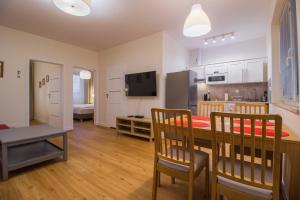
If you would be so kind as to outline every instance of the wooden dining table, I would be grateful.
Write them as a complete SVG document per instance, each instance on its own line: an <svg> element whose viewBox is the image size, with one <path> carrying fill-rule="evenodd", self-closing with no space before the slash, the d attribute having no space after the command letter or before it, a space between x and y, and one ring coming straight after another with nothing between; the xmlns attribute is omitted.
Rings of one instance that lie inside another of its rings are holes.
<svg viewBox="0 0 300 200"><path fill-rule="evenodd" d="M288 134L282 137L281 144L281 150L283 154L283 169L282 192L284 196L288 199L293 200L300 200L300 137L298 136L292 131L287 127L283 125L282 131ZM194 138L203 139L210 141L212 141L212 133L210 125L210 120L206 117L193 116L192 122L193 128Z"/></svg>

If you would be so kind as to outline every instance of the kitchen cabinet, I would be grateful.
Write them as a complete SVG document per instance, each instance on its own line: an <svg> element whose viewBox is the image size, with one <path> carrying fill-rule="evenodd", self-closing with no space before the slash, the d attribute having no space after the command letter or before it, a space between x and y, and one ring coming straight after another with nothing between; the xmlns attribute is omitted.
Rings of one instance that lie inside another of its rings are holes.
<svg viewBox="0 0 300 200"><path fill-rule="evenodd" d="M228 63L228 83L232 83L230 84L237 83L241 83L243 82L244 74L244 69L245 65L244 62L230 62L232 63Z"/></svg>
<svg viewBox="0 0 300 200"><path fill-rule="evenodd" d="M244 77L244 81L243 82L249 83L262 82L266 82L267 80L267 68L265 64L263 59L257 59L255 60L251 60L245 61Z"/></svg>
<svg viewBox="0 0 300 200"><path fill-rule="evenodd" d="M227 73L227 67L226 63L221 63L223 64L210 65L206 66L205 73L206 71L206 75L211 75L216 74Z"/></svg>

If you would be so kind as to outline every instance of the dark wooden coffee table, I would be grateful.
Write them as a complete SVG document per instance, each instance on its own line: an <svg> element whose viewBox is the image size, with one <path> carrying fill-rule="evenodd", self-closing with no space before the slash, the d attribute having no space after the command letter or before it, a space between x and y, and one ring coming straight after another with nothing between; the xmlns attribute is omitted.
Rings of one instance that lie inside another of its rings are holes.
<svg viewBox="0 0 300 200"><path fill-rule="evenodd" d="M0 130L1 159L1 164L2 180L8 180L8 172L25 167L39 163L59 157L62 157L65 162L67 159L67 135L66 131L48 126L49 125L39 125L35 126ZM47 140L54 137L62 137L63 141L63 147L61 148Z"/></svg>

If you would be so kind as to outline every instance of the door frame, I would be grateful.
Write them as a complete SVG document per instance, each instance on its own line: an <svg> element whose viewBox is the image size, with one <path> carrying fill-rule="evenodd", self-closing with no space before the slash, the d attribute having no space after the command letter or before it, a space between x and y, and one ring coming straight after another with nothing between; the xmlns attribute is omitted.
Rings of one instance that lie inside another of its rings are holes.
<svg viewBox="0 0 300 200"><path fill-rule="evenodd" d="M75 68L85 70L91 71L93 75L94 87L94 125L99 125L100 114L99 105L99 97L98 92L99 86L98 73L97 69L85 67L77 66L73 66L72 69L72 92L73 90L73 69ZM73 100L73 96L72 98L72 107L74 103ZM73 115L72 116L73 118Z"/></svg>
<svg viewBox="0 0 300 200"><path fill-rule="evenodd" d="M64 110L63 112L64 104L64 95L62 95L64 86L64 73L63 68L64 70L64 64L52 62L53 61L49 61L46 59L36 59L30 58L28 59L27 60L27 64L25 68L25 126L27 126L27 128L30 124L30 63L33 62L39 62L52 64L61 66L60 67L60 73L61 77L60 86L61 92L60 105L61 120L62 118L61 128L64 129Z"/></svg>

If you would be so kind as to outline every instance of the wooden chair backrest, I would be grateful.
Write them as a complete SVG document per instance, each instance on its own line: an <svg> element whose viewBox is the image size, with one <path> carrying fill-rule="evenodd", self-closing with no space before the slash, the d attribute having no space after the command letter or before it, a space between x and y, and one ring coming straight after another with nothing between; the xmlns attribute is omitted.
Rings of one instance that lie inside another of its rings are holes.
<svg viewBox="0 0 300 200"><path fill-rule="evenodd" d="M210 113L213 112L224 112L225 107L223 102L215 102L203 101L199 101L198 104L198 116L201 116L210 117Z"/></svg>
<svg viewBox="0 0 300 200"><path fill-rule="evenodd" d="M268 103L259 103L261 102L249 103L245 102L241 103L237 102L234 106L234 112L236 113L253 114L268 114L269 112L269 108Z"/></svg>
<svg viewBox="0 0 300 200"><path fill-rule="evenodd" d="M259 115L247 114L227 113L213 112L211 115L211 124L213 136L212 148L213 152L213 176L221 176L230 180L256 187L273 190L273 195L278 194L280 181L280 170L281 156L280 149L282 125L282 118L277 115ZM273 180L271 184L266 181L266 171L267 165L266 154L266 150L273 151L274 164L271 167ZM238 170L240 170L240 175L236 175L235 163L236 159L234 146L240 146L240 166ZM266 122L271 120L276 123L274 128L275 133L275 137L268 137L266 134L267 126ZM262 136L256 136L254 131L256 126L255 120L262 120ZM251 134L245 134L244 129L245 125L243 120L251 120ZM251 177L249 178L244 176L244 168L245 164L250 165L251 171ZM255 157L255 149L260 149L262 153L260 163ZM251 149L251 155L247 157L244 154L244 148L247 147ZM259 180L255 179L255 163L259 168ZM226 171L227 170L225 159L230 159L230 172ZM240 133L234 131L234 127L240 126ZM222 169L218 169L218 162L222 163ZM239 120L237 125L235 120Z"/></svg>
<svg viewBox="0 0 300 200"><path fill-rule="evenodd" d="M152 116L152 120L154 133L155 145L155 157L163 159L175 163L190 167L192 171L194 168L194 142L193 131L192 126L191 111L187 110L169 109L165 109L151 108ZM173 150L169 151L171 146ZM180 155L180 151L182 152Z"/></svg>

